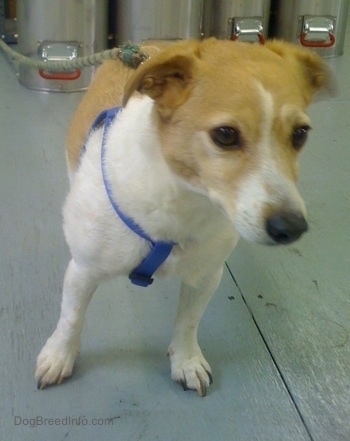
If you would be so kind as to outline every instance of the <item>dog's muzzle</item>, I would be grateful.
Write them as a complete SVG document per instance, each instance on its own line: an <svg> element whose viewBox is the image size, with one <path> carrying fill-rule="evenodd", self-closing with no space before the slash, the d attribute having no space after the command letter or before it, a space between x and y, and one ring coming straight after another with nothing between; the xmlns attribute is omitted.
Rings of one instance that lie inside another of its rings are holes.
<svg viewBox="0 0 350 441"><path fill-rule="evenodd" d="M308 225L303 215L298 213L279 213L273 215L267 219L266 224L266 231L276 244L288 244L293 242L300 238L302 234L308 230Z"/></svg>

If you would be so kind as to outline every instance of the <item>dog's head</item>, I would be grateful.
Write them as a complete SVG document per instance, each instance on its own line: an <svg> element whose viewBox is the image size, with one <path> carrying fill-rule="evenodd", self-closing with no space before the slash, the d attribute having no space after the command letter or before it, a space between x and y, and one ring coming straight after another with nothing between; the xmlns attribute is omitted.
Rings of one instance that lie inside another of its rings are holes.
<svg viewBox="0 0 350 441"><path fill-rule="evenodd" d="M184 42L175 44L138 68L126 85L124 96L124 106L135 90L150 96L154 101L158 117L159 131L164 157L172 170L196 191L203 192L223 209L241 236L249 240L266 244L289 243L299 238L307 229L304 203L296 187L298 172L298 155L304 144L311 124L305 110L315 92L328 84L328 73L325 63L317 55L293 45L276 41L268 42L265 46L210 39L202 42Z"/></svg>

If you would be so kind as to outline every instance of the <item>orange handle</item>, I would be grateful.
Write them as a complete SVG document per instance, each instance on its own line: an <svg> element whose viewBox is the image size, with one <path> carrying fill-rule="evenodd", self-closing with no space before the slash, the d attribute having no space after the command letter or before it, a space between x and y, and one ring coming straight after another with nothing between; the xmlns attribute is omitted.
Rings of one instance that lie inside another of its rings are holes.
<svg viewBox="0 0 350 441"><path fill-rule="evenodd" d="M259 32L257 34L259 41L260 44L264 45L265 43L265 39L264 35ZM232 40L235 41L239 40L239 37L240 35L241 34L237 33L233 36Z"/></svg>
<svg viewBox="0 0 350 441"><path fill-rule="evenodd" d="M78 79L81 75L81 70L77 70L73 72L53 72L51 73L43 70L39 70L39 73L42 78L49 80L73 80Z"/></svg>
<svg viewBox="0 0 350 441"><path fill-rule="evenodd" d="M329 40L319 41L317 41L307 40L306 36L309 34L307 32L303 32L300 36L300 42L303 46L308 47L314 47L325 48L333 46L335 43L335 35L331 32L329 32Z"/></svg>

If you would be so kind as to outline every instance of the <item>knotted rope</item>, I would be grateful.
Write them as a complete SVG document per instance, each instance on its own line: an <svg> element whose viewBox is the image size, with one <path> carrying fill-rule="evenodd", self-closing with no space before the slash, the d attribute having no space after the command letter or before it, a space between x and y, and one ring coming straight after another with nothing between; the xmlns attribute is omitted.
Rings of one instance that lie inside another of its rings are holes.
<svg viewBox="0 0 350 441"><path fill-rule="evenodd" d="M125 43L116 48L104 51L94 54L67 61L42 61L25 56L10 48L5 42L0 39L0 47L6 55L8 55L12 61L29 66L36 69L44 70L48 72L68 72L74 70L101 64L105 59L120 59L123 63L132 68L137 68L142 63L149 58L148 54L142 51L140 47L130 42Z"/></svg>

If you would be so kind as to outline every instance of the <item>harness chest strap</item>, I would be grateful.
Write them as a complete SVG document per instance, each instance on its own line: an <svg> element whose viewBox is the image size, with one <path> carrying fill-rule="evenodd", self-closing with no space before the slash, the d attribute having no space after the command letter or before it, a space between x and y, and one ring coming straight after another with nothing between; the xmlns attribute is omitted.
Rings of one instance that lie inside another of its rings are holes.
<svg viewBox="0 0 350 441"><path fill-rule="evenodd" d="M149 286L153 281L152 277L156 270L160 267L170 254L174 245L174 242L153 241L133 219L122 212L118 204L113 195L112 189L107 174L105 157L106 151L106 134L112 122L122 109L121 107L106 110L99 114L91 128L90 133L104 123L104 127L101 150L101 166L102 176L107 195L111 204L119 218L135 233L150 243L151 247L149 254L142 261L129 275L129 278L133 284L143 287Z"/></svg>

